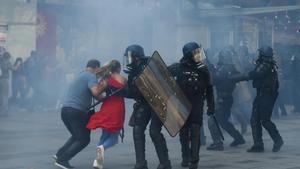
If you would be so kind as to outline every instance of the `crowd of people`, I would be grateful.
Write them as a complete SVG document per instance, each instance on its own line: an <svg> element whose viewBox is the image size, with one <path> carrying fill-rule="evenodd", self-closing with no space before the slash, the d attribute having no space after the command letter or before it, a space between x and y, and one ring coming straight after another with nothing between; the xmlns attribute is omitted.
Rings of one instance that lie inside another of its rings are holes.
<svg viewBox="0 0 300 169"><path fill-rule="evenodd" d="M44 58L35 51L31 51L30 56L25 59L21 58L22 57L13 58L9 52L4 48L0 46L0 68L1 90L0 94L1 100L0 104L1 106L1 114L5 114L9 111L10 107L13 111L17 109L26 109L31 111L35 109L40 110L48 108L55 108L60 100L62 99L62 95L57 95L52 91L60 91L63 85L62 84L64 81L64 76L61 70L61 68L57 68L57 65L53 66L52 62L48 62L47 58Z"/></svg>
<svg viewBox="0 0 300 169"><path fill-rule="evenodd" d="M284 143L277 127L271 120L274 106L279 109L282 115L286 115L286 107L277 102L280 90L280 70L281 66L276 63L273 49L267 45L258 49L257 57L251 57L246 47L244 46L235 51L234 47L230 46L221 50L216 55L210 55L209 51L205 52L202 46L194 42L189 42L182 48L183 56L178 62L173 64L168 67L171 74L190 102L192 108L187 120L180 131L179 138L181 144L182 166L191 169L198 169L199 153L203 131L202 127L204 111L208 115L208 125L213 143L207 147L208 150L223 151L224 147L221 134L217 122L234 139L229 146L234 147L245 144L244 135L246 122L250 121L253 140L253 146L248 149L248 153L258 153L264 151L264 143L262 137L262 127L267 130L274 143L271 151L279 152ZM74 168L68 163L72 158L89 144L91 130L102 128L102 135L96 149L97 156L93 163L93 168L103 168L104 158L104 152L118 142L118 136L121 132L124 124L125 111L124 98L134 99L133 112L130 119L129 124L133 129L133 137L136 162L134 169L148 169L147 162L145 155L145 133L146 127L150 123L149 133L155 148L159 162L158 169L172 169L168 152L167 143L164 136L161 132L163 124L137 87L135 80L148 64L150 57L145 56L143 47L139 45L131 45L126 48L124 56L127 62L123 69L128 75L127 79L121 76L121 64L115 60L100 68L100 60L91 60L87 63L86 70L77 75L71 83L64 102L61 113L63 122L72 135L54 156L56 166L65 169ZM91 109L93 99L103 102L99 111ZM236 129L231 119L232 114L241 124L241 131ZM294 105L294 110L296 113L298 105ZM237 101L239 106L232 108ZM291 64L295 64L295 55ZM204 110L205 102L207 107L206 111Z"/></svg>

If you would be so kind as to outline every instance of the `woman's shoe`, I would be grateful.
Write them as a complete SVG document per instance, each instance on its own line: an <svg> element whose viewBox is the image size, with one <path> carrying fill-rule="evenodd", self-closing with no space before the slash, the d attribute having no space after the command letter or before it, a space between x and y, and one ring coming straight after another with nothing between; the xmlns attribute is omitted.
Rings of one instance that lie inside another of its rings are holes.
<svg viewBox="0 0 300 169"><path fill-rule="evenodd" d="M98 164L99 164L103 166L104 160L104 148L102 144L101 146L97 146L97 160Z"/></svg>
<svg viewBox="0 0 300 169"><path fill-rule="evenodd" d="M103 165L99 164L97 159L95 159L93 163L93 168L96 169L103 169Z"/></svg>

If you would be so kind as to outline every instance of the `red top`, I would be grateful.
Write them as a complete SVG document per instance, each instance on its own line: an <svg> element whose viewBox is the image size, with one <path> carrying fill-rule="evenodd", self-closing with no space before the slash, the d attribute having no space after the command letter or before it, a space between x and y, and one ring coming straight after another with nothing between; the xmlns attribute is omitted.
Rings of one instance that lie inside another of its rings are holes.
<svg viewBox="0 0 300 169"><path fill-rule="evenodd" d="M101 106L100 110L93 115L92 116L89 121L86 127L89 129L93 130L99 128L105 129L109 131L110 132L117 132L123 128L125 117L125 107L124 98L119 96L114 95L106 99ZM111 76L109 77L108 78L108 86L112 86L119 89L124 87L124 84L122 84L116 80Z"/></svg>

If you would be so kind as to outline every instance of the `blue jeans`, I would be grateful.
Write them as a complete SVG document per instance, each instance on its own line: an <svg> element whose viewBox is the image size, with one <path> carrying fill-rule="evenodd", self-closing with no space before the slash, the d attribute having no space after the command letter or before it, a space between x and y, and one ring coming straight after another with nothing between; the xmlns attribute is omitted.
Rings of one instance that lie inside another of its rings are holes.
<svg viewBox="0 0 300 169"><path fill-rule="evenodd" d="M103 145L104 149L110 148L111 147L118 143L118 137L120 132L118 132L112 133L104 129L102 131L102 136L101 134L100 140L98 144L98 146Z"/></svg>

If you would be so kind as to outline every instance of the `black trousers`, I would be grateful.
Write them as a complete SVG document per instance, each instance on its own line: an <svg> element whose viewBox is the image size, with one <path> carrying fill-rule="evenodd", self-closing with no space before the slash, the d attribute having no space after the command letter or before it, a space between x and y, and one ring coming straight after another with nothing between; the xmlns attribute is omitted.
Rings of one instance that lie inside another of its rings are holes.
<svg viewBox="0 0 300 169"><path fill-rule="evenodd" d="M192 163L197 164L199 161L199 153L201 144L200 141L200 131L201 125L196 123L186 123L180 131L179 137L180 137L181 148L182 156L183 161L189 161Z"/></svg>
<svg viewBox="0 0 300 169"><path fill-rule="evenodd" d="M199 161L199 153L201 144L200 140L200 136L201 128L203 120L203 103L202 101L196 102L198 100L194 99L196 100L192 103L192 108L191 113L188 118L188 119L183 127L180 131L179 136L181 147L182 157L183 161L189 161L192 163L197 164Z"/></svg>
<svg viewBox="0 0 300 169"><path fill-rule="evenodd" d="M168 151L165 139L162 133L161 132L163 124L162 123L156 114L155 114L147 103L135 103L134 107L134 111L131 117L130 121L130 125L133 126L133 136L135 149L136 161L136 168L139 168L139 166L143 166L147 165L147 162L145 158L145 131L148 124L151 119L150 127L149 131L151 139L154 145L160 164L166 164L168 165L170 163L168 153Z"/></svg>
<svg viewBox="0 0 300 169"><path fill-rule="evenodd" d="M252 133L254 142L254 145L259 146L263 146L262 133L262 127L264 127L267 131L271 137L274 142L278 141L281 137L275 125L271 120L272 113L274 105L278 95L278 92L274 93L264 92L258 92L257 95L254 100L253 104L253 108L250 122L251 122Z"/></svg>
<svg viewBox="0 0 300 169"><path fill-rule="evenodd" d="M239 132L229 120L229 119L231 115L231 110L233 103L233 98L231 97L228 97L224 98L218 98L217 101L217 109L215 115L217 120L222 128L235 140L244 140L242 136ZM214 138L216 137L211 137ZM218 142L217 140L216 142ZM215 140L214 141L215 143Z"/></svg>
<svg viewBox="0 0 300 169"><path fill-rule="evenodd" d="M86 113L73 108L68 107L64 107L61 111L61 117L64 123L71 135L71 136L66 142L58 151L56 155L57 155L58 161L68 161L72 158L89 144L90 140L90 130L86 128L89 119L87 114Z"/></svg>

